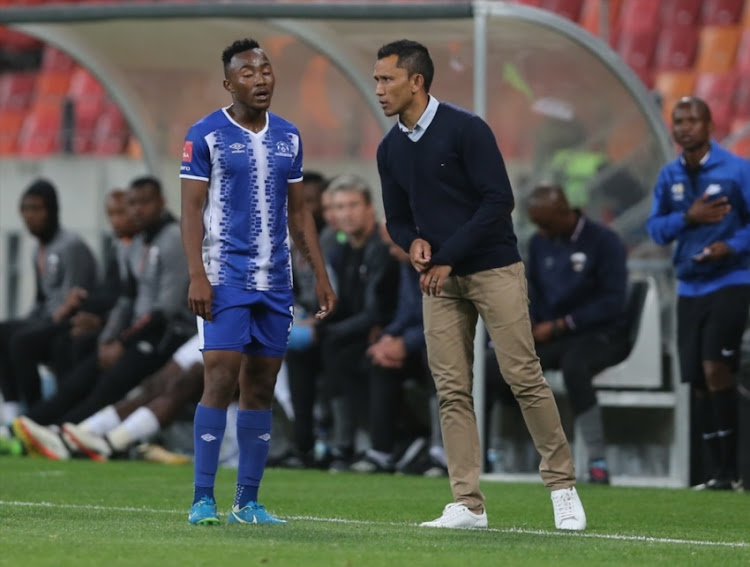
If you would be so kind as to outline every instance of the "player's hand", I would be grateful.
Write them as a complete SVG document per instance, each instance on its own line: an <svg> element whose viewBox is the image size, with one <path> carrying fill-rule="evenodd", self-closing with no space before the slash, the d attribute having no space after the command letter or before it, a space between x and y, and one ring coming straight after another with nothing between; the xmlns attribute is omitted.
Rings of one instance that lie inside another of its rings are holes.
<svg viewBox="0 0 750 567"><path fill-rule="evenodd" d="M99 369L106 370L112 367L122 355L124 352L124 347L122 343L118 341L113 341L99 344L98 351L98 359Z"/></svg>
<svg viewBox="0 0 750 567"><path fill-rule="evenodd" d="M730 255L732 251L730 247L724 242L716 242L707 246L698 254L693 256L693 261L700 263L715 261L720 260Z"/></svg>
<svg viewBox="0 0 750 567"><path fill-rule="evenodd" d="M452 270L452 267L447 265L434 265L421 274L419 282L422 293L428 295L436 296L440 294L446 279L448 278Z"/></svg>
<svg viewBox="0 0 750 567"><path fill-rule="evenodd" d="M337 298L327 277L318 280L316 283L316 294L319 301L320 309L315 314L315 318L318 320L326 319L335 309L337 301Z"/></svg>
<svg viewBox="0 0 750 567"><path fill-rule="evenodd" d="M413 266L418 272L423 273L430 267L431 257L431 246L425 239L417 238L411 244L409 253L411 262Z"/></svg>
<svg viewBox="0 0 750 567"><path fill-rule="evenodd" d="M710 224L720 222L731 210L731 206L728 201L728 197L721 197L716 199L710 200L710 195L705 194L695 200L686 213L686 220L691 224Z"/></svg>
<svg viewBox="0 0 750 567"><path fill-rule="evenodd" d="M188 294L188 304L191 311L206 321L212 321L211 309L213 297L213 290L206 276L202 275L190 279Z"/></svg>

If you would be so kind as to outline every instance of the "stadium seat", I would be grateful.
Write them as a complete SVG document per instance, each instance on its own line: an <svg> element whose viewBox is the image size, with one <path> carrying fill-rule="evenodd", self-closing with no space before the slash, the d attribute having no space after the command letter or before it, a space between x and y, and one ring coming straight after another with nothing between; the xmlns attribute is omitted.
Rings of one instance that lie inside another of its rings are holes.
<svg viewBox="0 0 750 567"><path fill-rule="evenodd" d="M621 9L619 24L622 33L633 33L654 32L659 29L660 24L659 19L659 3L652 0L624 0Z"/></svg>
<svg viewBox="0 0 750 567"><path fill-rule="evenodd" d="M72 71L76 67L76 62L66 53L58 49L48 45L44 49L41 66L42 70L54 70L61 71L68 70Z"/></svg>
<svg viewBox="0 0 750 567"><path fill-rule="evenodd" d="M654 66L656 70L681 70L690 69L694 64L698 41L698 29L693 26L678 26L664 29L660 34L657 45Z"/></svg>
<svg viewBox="0 0 750 567"><path fill-rule="evenodd" d="M750 158L750 121L747 119L733 118L730 134L731 134L732 142L726 147L732 152L746 159Z"/></svg>
<svg viewBox="0 0 750 567"><path fill-rule="evenodd" d="M79 104L96 105L98 111L105 101L106 95L103 87L96 78L92 75L83 67L76 67L72 73L67 96L75 101Z"/></svg>
<svg viewBox="0 0 750 567"><path fill-rule="evenodd" d="M25 117L18 139L18 153L23 156L40 156L60 152L61 107L53 105L38 105Z"/></svg>
<svg viewBox="0 0 750 567"><path fill-rule="evenodd" d="M577 22L579 18L583 4L583 0L542 0L541 7L557 14L572 21Z"/></svg>
<svg viewBox="0 0 750 567"><path fill-rule="evenodd" d="M733 67L741 32L741 26L704 26L700 33L700 42L696 64L696 71L701 72L721 72L728 71Z"/></svg>
<svg viewBox="0 0 750 567"><path fill-rule="evenodd" d="M0 110L20 110L28 107L31 102L34 90L36 79L36 73L30 72L16 72L14 73L7 73L0 75Z"/></svg>
<svg viewBox="0 0 750 567"><path fill-rule="evenodd" d="M6 26L0 26L0 48L5 49L22 51L31 50L37 50L42 48L43 44L41 41L29 35Z"/></svg>
<svg viewBox="0 0 750 567"><path fill-rule="evenodd" d="M543 0L514 0L514 3L525 5L533 7L540 8L542 7Z"/></svg>
<svg viewBox="0 0 750 567"><path fill-rule="evenodd" d="M60 102L67 92L69 87L72 74L70 70L42 70L38 75L35 90L35 102Z"/></svg>
<svg viewBox="0 0 750 567"><path fill-rule="evenodd" d="M739 73L735 88L734 99L734 108L733 112L735 119L746 120L750 120L750 75L742 73Z"/></svg>
<svg viewBox="0 0 750 567"><path fill-rule="evenodd" d="M650 88L653 83L652 65L657 39L658 32L645 30L640 32L623 31L620 36L617 48L617 52L630 67L641 79L646 86Z"/></svg>
<svg viewBox="0 0 750 567"><path fill-rule="evenodd" d="M743 28L740 38L735 58L735 69L742 73L750 73L750 28Z"/></svg>
<svg viewBox="0 0 750 567"><path fill-rule="evenodd" d="M582 9L579 21L579 25L594 35L601 36L599 27L600 11L600 0L585 0ZM609 8L609 17L610 45L617 45L617 40L616 34L618 27L618 21L622 0L611 0L608 2Z"/></svg>
<svg viewBox="0 0 750 567"><path fill-rule="evenodd" d="M8 110L0 110L0 145L0 156L5 156L17 153L17 144L20 131L26 115L25 111L14 109Z"/></svg>
<svg viewBox="0 0 750 567"><path fill-rule="evenodd" d="M741 18L745 2L744 0L703 0L701 19L704 25L730 25L739 23Z"/></svg>
<svg viewBox="0 0 750 567"><path fill-rule="evenodd" d="M654 86L661 96L662 99L661 104L663 118L666 124L671 125L671 114L675 105L680 98L691 95L694 91L696 80L696 73L691 70L680 70L678 71L668 71L656 72L654 80Z"/></svg>
<svg viewBox="0 0 750 567"><path fill-rule="evenodd" d="M661 20L662 26L666 28L676 26L694 26L699 24L702 0L658 0L661 12Z"/></svg>
<svg viewBox="0 0 750 567"><path fill-rule="evenodd" d="M128 141L129 132L123 116L115 104L110 102L106 106L96 123L93 134L91 149L91 153L98 155L116 155L124 152Z"/></svg>
<svg viewBox="0 0 750 567"><path fill-rule="evenodd" d="M705 100L710 106L714 123L714 137L719 141L729 133L733 116L735 99L735 92L739 78L736 72L731 71L720 73L702 73L698 75L695 88L695 95Z"/></svg>

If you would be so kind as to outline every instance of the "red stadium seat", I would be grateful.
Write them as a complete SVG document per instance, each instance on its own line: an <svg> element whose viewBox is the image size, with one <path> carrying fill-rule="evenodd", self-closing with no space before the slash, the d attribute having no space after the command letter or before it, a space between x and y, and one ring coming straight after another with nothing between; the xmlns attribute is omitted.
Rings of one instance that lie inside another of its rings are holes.
<svg viewBox="0 0 750 567"><path fill-rule="evenodd" d="M75 68L76 64L75 60L71 58L68 54L58 49L48 45L44 49L41 68L44 70L58 70L56 71L72 70Z"/></svg>
<svg viewBox="0 0 750 567"><path fill-rule="evenodd" d="M737 25L731 26L704 26L700 33L700 42L696 64L698 72L721 72L728 71L733 67L741 32L741 27Z"/></svg>
<svg viewBox="0 0 750 567"><path fill-rule="evenodd" d="M739 74L734 95L734 109L733 111L735 118L739 119L750 120L750 75L746 74Z"/></svg>
<svg viewBox="0 0 750 567"><path fill-rule="evenodd" d="M0 75L0 109L5 110L19 110L27 108L31 102L33 96L36 79L36 73L32 72L18 72L14 73L7 73Z"/></svg>
<svg viewBox="0 0 750 567"><path fill-rule="evenodd" d="M25 119L19 135L18 144L18 153L23 156L36 156L47 155L59 152L61 147L60 141L61 119L61 107L52 105L41 105L34 108Z"/></svg>
<svg viewBox="0 0 750 567"><path fill-rule="evenodd" d="M658 32L654 31L630 32L623 31L618 43L617 52L642 80L646 86L651 87L653 82L652 67Z"/></svg>
<svg viewBox="0 0 750 567"><path fill-rule="evenodd" d="M594 35L601 36L599 27L601 0L584 0L579 23L582 27ZM609 6L609 19L610 45L616 45L617 41L616 33L618 28L618 21L622 0L610 0L608 4Z"/></svg>
<svg viewBox="0 0 750 567"><path fill-rule="evenodd" d="M662 97L662 113L665 123L671 124L671 115L675 105L681 97L692 95L696 81L696 73L692 70L677 70L675 71L663 71L655 73L654 87Z"/></svg>
<svg viewBox="0 0 750 567"><path fill-rule="evenodd" d="M20 51L30 51L42 49L43 44L41 41L31 36L6 26L0 26L0 48L4 49Z"/></svg>
<svg viewBox="0 0 750 567"><path fill-rule="evenodd" d="M735 69L744 73L750 73L750 28L743 28L740 38L735 58Z"/></svg>
<svg viewBox="0 0 750 567"><path fill-rule="evenodd" d="M103 112L97 121L93 134L91 153L98 155L115 155L123 153L126 150L129 136L129 130L122 114L114 103L108 103Z"/></svg>
<svg viewBox="0 0 750 567"><path fill-rule="evenodd" d="M683 26L694 26L699 24L702 0L658 0L661 11L661 22L664 27Z"/></svg>
<svg viewBox="0 0 750 567"><path fill-rule="evenodd" d="M741 18L745 2L744 0L704 0L702 7L702 23L705 25L730 25L739 23Z"/></svg>
<svg viewBox="0 0 750 567"><path fill-rule="evenodd" d="M660 15L659 8L659 3L652 0L624 0L621 8L620 19L620 28L623 33L634 33L653 32L659 29L660 24L659 19Z"/></svg>
<svg viewBox="0 0 750 567"><path fill-rule="evenodd" d="M733 116L735 92L738 82L738 74L731 71L722 73L705 73L699 74L696 82L695 95L705 100L710 106L714 123L714 138L720 140L728 134Z"/></svg>
<svg viewBox="0 0 750 567"><path fill-rule="evenodd" d="M19 134L26 115L25 111L19 110L0 110L0 146L0 156L11 155L16 153Z"/></svg>
<svg viewBox="0 0 750 567"><path fill-rule="evenodd" d="M35 100L45 102L59 102L66 94L69 88L72 72L65 70L60 71L56 70L43 70L38 74L35 92Z"/></svg>
<svg viewBox="0 0 750 567"><path fill-rule="evenodd" d="M583 0L543 0L540 7L553 12L572 21L577 22L579 18L583 4Z"/></svg>
<svg viewBox="0 0 750 567"><path fill-rule="evenodd" d="M654 65L657 70L673 70L690 69L694 64L697 48L699 35L697 27L687 26L679 26L665 29L660 33L659 39L657 45Z"/></svg>

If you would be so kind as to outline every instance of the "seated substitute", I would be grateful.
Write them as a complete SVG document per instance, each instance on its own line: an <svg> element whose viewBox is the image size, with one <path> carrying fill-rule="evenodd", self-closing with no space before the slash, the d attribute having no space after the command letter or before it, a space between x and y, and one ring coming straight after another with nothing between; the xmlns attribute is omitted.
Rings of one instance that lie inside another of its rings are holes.
<svg viewBox="0 0 750 567"><path fill-rule="evenodd" d="M627 283L626 250L620 238L610 229L593 221L578 210L571 208L562 188L556 185L543 185L535 188L529 198L527 211L530 219L537 229L530 242L527 262L531 320L536 349L543 369L561 369L572 409L587 448L589 459L589 482L608 485L609 473L605 457L605 442L601 414L592 380L602 370L627 357L628 341L624 311ZM508 406L516 403L505 381L493 381L501 385L500 402ZM495 356L487 356L488 373L499 372Z"/></svg>

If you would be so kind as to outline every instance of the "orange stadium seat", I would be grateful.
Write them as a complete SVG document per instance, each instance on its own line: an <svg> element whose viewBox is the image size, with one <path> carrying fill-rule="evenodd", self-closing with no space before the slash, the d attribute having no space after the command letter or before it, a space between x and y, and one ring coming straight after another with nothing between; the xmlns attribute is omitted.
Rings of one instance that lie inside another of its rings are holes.
<svg viewBox="0 0 750 567"><path fill-rule="evenodd" d="M741 32L741 26L735 25L731 26L704 26L700 33L700 42L696 64L696 69L700 72L719 72L728 71L733 67Z"/></svg>
<svg viewBox="0 0 750 567"><path fill-rule="evenodd" d="M601 4L601 0L585 0L582 9L579 21L579 25L594 35L600 36L599 24ZM617 26L622 0L609 0L609 10L610 44L615 46L617 42L616 32L618 27Z"/></svg>
<svg viewBox="0 0 750 567"><path fill-rule="evenodd" d="M26 156L40 156L59 152L61 147L60 141L61 121L61 107L53 105L41 105L36 107L26 116L19 134L18 145L18 154Z"/></svg>
<svg viewBox="0 0 750 567"><path fill-rule="evenodd" d="M657 45L654 66L658 70L673 70L690 69L694 64L698 41L699 36L697 27L692 26L678 26L666 28L660 33Z"/></svg>
<svg viewBox="0 0 750 567"><path fill-rule="evenodd" d="M653 80L652 65L657 39L658 32L648 30L633 32L623 30L618 42L617 51L622 58L641 79L646 86L651 87Z"/></svg>
<svg viewBox="0 0 750 567"><path fill-rule="evenodd" d="M663 71L655 73L654 86L662 98L662 113L664 120L667 124L671 124L671 114L675 104L682 97L691 95L694 91L696 80L696 73L692 70L678 70L674 71Z"/></svg>
<svg viewBox="0 0 750 567"><path fill-rule="evenodd" d="M28 107L31 102L34 90L36 79L36 73L32 72L15 72L0 75L0 110L20 110Z"/></svg>
<svg viewBox="0 0 750 567"><path fill-rule="evenodd" d="M695 95L705 100L710 106L715 127L714 132L715 139L720 140L728 134L733 116L735 92L738 82L738 74L732 71L720 73L702 73L698 75L695 90Z"/></svg>
<svg viewBox="0 0 750 567"><path fill-rule="evenodd" d="M543 0L540 7L553 12L560 16L564 17L570 20L577 22L579 18L583 4L583 0Z"/></svg>
<svg viewBox="0 0 750 567"><path fill-rule="evenodd" d="M659 3L652 0L624 0L621 9L619 24L623 33L631 32L632 33L653 32L659 29Z"/></svg>
<svg viewBox="0 0 750 567"><path fill-rule="evenodd" d="M35 101L60 101L67 93L72 75L72 71L64 70L60 71L56 70L42 70L38 75L36 84L35 95Z"/></svg>
<svg viewBox="0 0 750 567"><path fill-rule="evenodd" d="M25 118L26 114L23 110L11 109L13 110L0 110L0 155L10 155L17 153L17 145L19 134Z"/></svg>
<svg viewBox="0 0 750 567"><path fill-rule="evenodd" d="M739 23L741 18L745 2L745 0L704 0L702 7L702 23L705 25L730 25Z"/></svg>
<svg viewBox="0 0 750 567"><path fill-rule="evenodd" d="M681 26L694 26L699 24L702 0L657 0L661 11L661 22L664 27Z"/></svg>

